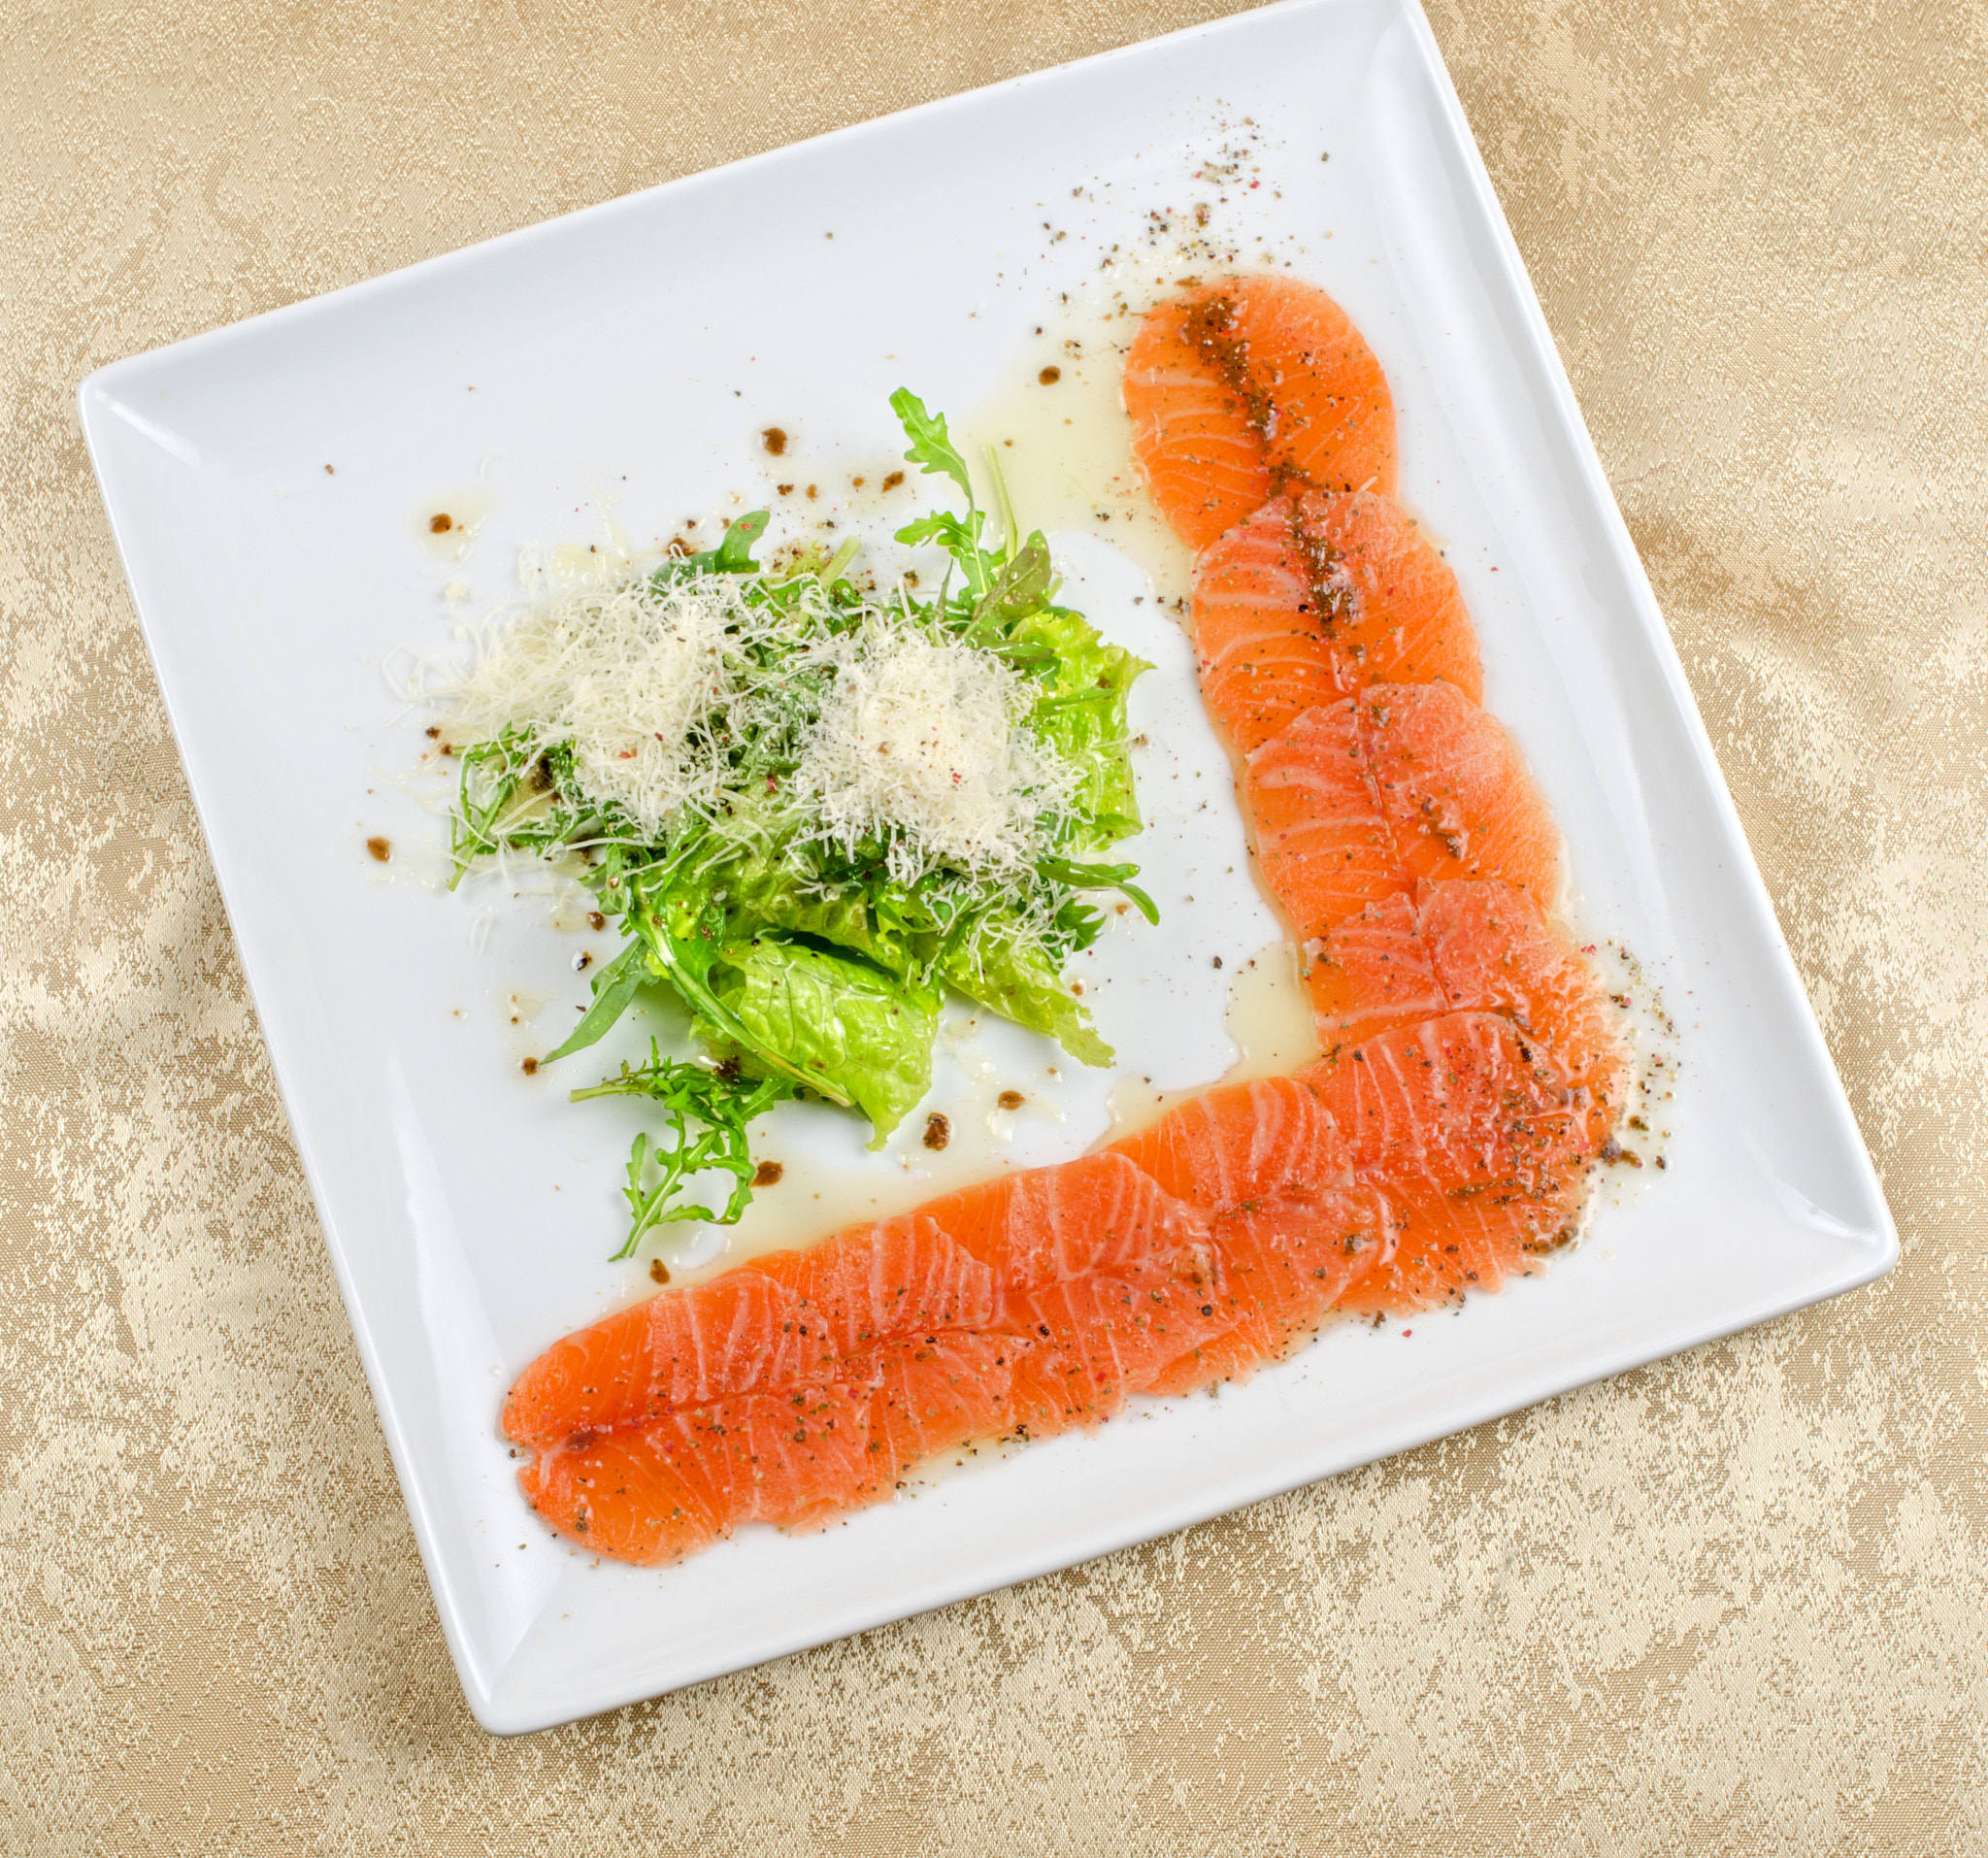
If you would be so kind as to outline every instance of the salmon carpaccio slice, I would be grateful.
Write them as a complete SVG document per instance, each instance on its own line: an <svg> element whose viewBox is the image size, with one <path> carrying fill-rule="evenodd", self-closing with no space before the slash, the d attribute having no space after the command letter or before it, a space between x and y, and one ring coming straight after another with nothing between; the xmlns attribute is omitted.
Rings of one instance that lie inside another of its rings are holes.
<svg viewBox="0 0 1988 1858"><path fill-rule="evenodd" d="M1216 1301L1220 1274L1206 1219L1121 1155L1104 1154L1003 1178L931 1203L911 1215L845 1230L812 1251L777 1254L687 1291L667 1292L564 1340L524 1373L505 1408L506 1433L537 1453L519 1482L539 1514L572 1540L625 1560L672 1561L753 1520L802 1526L887 1494L916 1459L975 1439L1012 1433L1036 1438L1101 1422L1228 1326Z"/></svg>
<svg viewBox="0 0 1988 1858"><path fill-rule="evenodd" d="M878 1342L928 1330L983 1325L992 1318L994 1275L928 1220L915 1213L841 1231L808 1251L774 1254L691 1289L651 1298L566 1337L533 1362L510 1391L501 1421L506 1435L520 1444L542 1447L573 1434L624 1427L667 1411L791 1384L830 1372L835 1362Z"/></svg>
<svg viewBox="0 0 1988 1858"><path fill-rule="evenodd" d="M600 1433L580 1431L542 1450L518 1476L528 1503L557 1532L597 1552L641 1564L673 1561L733 1532L741 1521L805 1516L831 1503L849 1508L879 1494L879 1471L870 1447L869 1410L875 1379L811 1381L773 1393L733 1396L666 1412L639 1424Z"/></svg>
<svg viewBox="0 0 1988 1858"><path fill-rule="evenodd" d="M1134 455L1166 520L1191 548L1201 550L1274 496L1300 489L1394 492L1397 469L1394 410L1384 376L1370 347L1334 300L1313 286L1268 275L1226 279L1156 307L1146 315L1129 349L1121 391L1134 424Z"/></svg>
<svg viewBox="0 0 1988 1858"><path fill-rule="evenodd" d="M1387 1258L1394 1221L1384 1196L1373 1182L1355 1179L1351 1154L1317 1088L1303 1078L1262 1078L1208 1091L1173 1111L1149 1128L1111 1145L1175 1196L1207 1213L1217 1266L1215 1303L1228 1323L1221 1335L1182 1354L1146 1389L1153 1393L1185 1393L1221 1379L1243 1378L1314 1335L1351 1286Z"/></svg>
<svg viewBox="0 0 1988 1858"><path fill-rule="evenodd" d="M1264 878L1305 942L1419 883L1465 878L1503 880L1526 892L1542 911L1551 911L1561 884L1561 838L1516 749L1497 721L1448 684L1375 685L1353 698L1312 709L1247 757L1245 788Z"/></svg>
<svg viewBox="0 0 1988 1858"><path fill-rule="evenodd" d="M1552 1059L1497 1012L1455 1012L1407 1024L1342 1048L1305 1073L1347 1138L1357 1178L1385 1181L1394 1222L1392 1249L1342 1300L1346 1311L1406 1312L1461 1298L1469 1290L1495 1290L1507 1277L1530 1274L1535 1259L1571 1242L1577 1227L1589 1167L1601 1145L1587 1104Z"/></svg>
<svg viewBox="0 0 1988 1858"><path fill-rule="evenodd" d="M1302 713L1374 684L1446 681L1474 704L1481 695L1481 671L1474 630L1447 564L1390 497L1369 492L1331 496L1307 492L1271 500L1207 548L1197 565L1193 598L1194 642L1204 696L1244 755L1282 733Z"/></svg>
<svg viewBox="0 0 1988 1858"><path fill-rule="evenodd" d="M1031 1344L1014 1368L1011 1427L1035 1438L1101 1421L1121 1409L1128 1394L1144 1390L1163 1365L1208 1341L1222 1326L1213 1299L1215 1262L1205 1218L1122 1156L1105 1153L1002 1179L929 1203L923 1211L969 1253L991 1268L1001 1287L995 1326Z"/></svg>
<svg viewBox="0 0 1988 1858"><path fill-rule="evenodd" d="M1571 939L1543 915L1529 896L1508 884L1465 880L1423 885L1415 898L1399 894L1368 908L1306 946L1306 979L1315 1007L1321 1038L1332 1049L1456 1010L1493 1012L1507 1017L1529 1045L1548 1057L1583 1111L1591 1145L1599 1148L1622 1112L1629 1066L1600 981Z"/></svg>

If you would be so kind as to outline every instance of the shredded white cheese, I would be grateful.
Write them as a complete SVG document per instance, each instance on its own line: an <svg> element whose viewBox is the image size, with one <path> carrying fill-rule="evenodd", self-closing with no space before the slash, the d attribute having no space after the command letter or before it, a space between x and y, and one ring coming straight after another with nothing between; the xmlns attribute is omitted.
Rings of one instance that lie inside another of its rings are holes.
<svg viewBox="0 0 1988 1858"><path fill-rule="evenodd" d="M865 628L855 652L838 668L835 683L806 743L794 780L798 794L814 806L823 835L849 846L869 835L900 834L890 855L891 876L910 883L936 862L950 862L981 876L1023 870L1045 848L1038 815L1066 808L1074 796L1075 773L1021 725L1030 701L1023 679L991 654L956 641L936 644L911 624L879 617Z"/></svg>
<svg viewBox="0 0 1988 1858"><path fill-rule="evenodd" d="M577 771L592 797L618 804L643 831L659 833L683 805L711 787L710 757L695 752L702 726L726 696L725 632L745 612L731 578L701 577L655 591L641 578L596 589L573 589L480 636L476 664L447 694L454 731L466 741L494 738L507 728L522 731L540 747L568 740L574 743Z"/></svg>
<svg viewBox="0 0 1988 1858"><path fill-rule="evenodd" d="M870 836L888 840L890 875L909 884L939 863L983 878L1021 874L1050 847L1040 817L1068 810L1079 776L1023 724L1031 700L1027 681L995 656L956 641L933 641L907 611L872 607L854 632L833 630L825 594L804 595L800 612L784 615L745 599L741 577L708 574L657 584L635 568L603 583L575 583L471 635L471 667L431 665L414 691L444 712L456 741L483 741L515 730L537 749L571 742L577 778L589 800L615 805L646 840L661 840L686 808L714 813L736 778L729 747L773 720L800 728L799 765L778 793L753 791L754 810L779 809L803 837L852 849ZM771 672L751 652L776 637L787 648ZM801 673L833 673L817 712L808 691L826 681Z"/></svg>

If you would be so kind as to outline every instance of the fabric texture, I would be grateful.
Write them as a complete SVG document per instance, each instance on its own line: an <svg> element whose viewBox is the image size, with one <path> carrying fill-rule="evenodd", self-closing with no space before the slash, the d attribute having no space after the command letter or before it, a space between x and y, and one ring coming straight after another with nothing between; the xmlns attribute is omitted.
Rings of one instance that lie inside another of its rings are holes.
<svg viewBox="0 0 1988 1858"><path fill-rule="evenodd" d="M15 151L0 188L0 1847L20 1852L1098 1853L1955 1852L1988 1850L1988 1294L1981 1276L1988 1013L1981 823L1988 799L1988 12L1789 0L1438 0L1438 35L1663 608L1903 1232L1904 1263L1877 1287L1135 1551L607 1717L509 1743L482 1735L458 1694L77 428L74 387L100 363L721 160L1213 16L1221 0L598 5L591 9L3 4L0 108Z"/></svg>

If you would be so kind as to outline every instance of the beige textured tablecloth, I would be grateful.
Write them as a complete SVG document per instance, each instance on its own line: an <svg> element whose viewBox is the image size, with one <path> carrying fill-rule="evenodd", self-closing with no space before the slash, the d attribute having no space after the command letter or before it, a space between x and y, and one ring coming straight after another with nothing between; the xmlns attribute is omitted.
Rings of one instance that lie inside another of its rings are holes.
<svg viewBox="0 0 1988 1858"><path fill-rule="evenodd" d="M1629 0L1441 0L1437 31L1670 623L1905 1236L1903 1266L1875 1289L1134 1552L590 1723L507 1744L483 1737L462 1705L285 1126L76 425L75 383L102 362L719 160L1213 15L1221 0L918 5L548 8L22 5L0 4L0 367L7 415L0 450L0 1846L10 1852L1913 1852L1988 1850L1988 1295L1983 1277L1983 747L1988 745L1988 64L1984 10Z"/></svg>

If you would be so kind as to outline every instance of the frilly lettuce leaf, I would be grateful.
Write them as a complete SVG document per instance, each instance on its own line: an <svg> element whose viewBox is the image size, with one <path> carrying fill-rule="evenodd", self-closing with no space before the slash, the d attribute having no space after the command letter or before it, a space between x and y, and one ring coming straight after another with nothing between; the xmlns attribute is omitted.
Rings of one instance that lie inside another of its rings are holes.
<svg viewBox="0 0 1988 1858"><path fill-rule="evenodd" d="M825 942L862 956L900 980L909 980L920 970L927 937L916 936L898 904L903 900L901 888L882 879L827 890L798 884L793 871L776 854L750 857L728 876L726 905L736 937L747 937L766 927Z"/></svg>
<svg viewBox="0 0 1988 1858"><path fill-rule="evenodd" d="M1082 772L1085 785L1072 816L1091 822L1070 841L1083 849L1097 849L1138 832L1142 827L1130 759L1126 701L1132 684L1150 665L1119 647L1105 643L1087 621L1077 614L1049 608L1015 621L1008 635L1015 647L1041 646L1055 653L1058 668L1045 680L1028 719L1032 730Z"/></svg>
<svg viewBox="0 0 1988 1858"><path fill-rule="evenodd" d="M1088 1012L1064 984L1046 951L1035 940L1002 924L990 923L941 960L940 975L959 992L1017 1023L1056 1038L1072 1055L1090 1067L1110 1065L1115 1053L1100 1037Z"/></svg>
<svg viewBox="0 0 1988 1858"><path fill-rule="evenodd" d="M769 936L727 949L713 988L731 1018L749 1035L746 1061L773 1052L816 1089L853 1104L872 1120L876 1149L928 1089L941 1001L936 993L903 985L869 964Z"/></svg>

